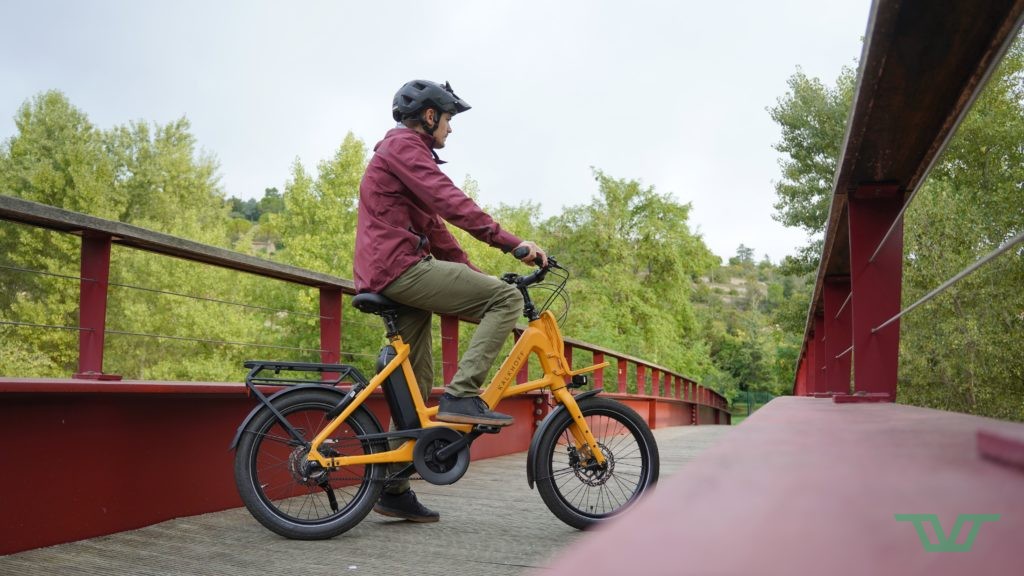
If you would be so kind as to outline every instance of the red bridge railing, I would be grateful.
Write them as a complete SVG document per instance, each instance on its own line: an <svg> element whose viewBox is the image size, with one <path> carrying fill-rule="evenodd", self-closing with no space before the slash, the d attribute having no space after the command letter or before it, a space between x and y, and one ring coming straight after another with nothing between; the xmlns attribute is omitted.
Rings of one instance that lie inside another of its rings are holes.
<svg viewBox="0 0 1024 576"><path fill-rule="evenodd" d="M234 430L254 404L241 383L128 380L104 371L105 338L111 334L252 346L244 343L110 330L107 323L108 287L120 285L110 282L111 249L114 244L317 289L319 297L318 317L319 349L295 349L319 354L322 362L335 363L350 352L342 352L344 297L355 293L352 281L115 222L7 196L0 196L0 219L81 236L80 276L61 276L79 284L79 326L47 326L0 317L0 330L59 329L78 332L78 364L72 378L57 379L0 373L0 454L5 462L38 462L31 474L0 474L0 489L8 522L0 531L0 554L135 528L172 518L240 506L233 482L232 455L226 450ZM570 361L611 362L611 367L593 374L592 385L636 409L653 427L700 424L729 424L730 417L724 397L679 373L624 353L566 338L565 352ZM507 400L502 406L517 422L499 435L479 440L471 448L474 459L526 450L537 423L548 413L549 403L543 393ZM442 317L441 373L448 382L458 363L460 318ZM381 421L389 416L382 397L370 402ZM203 297L224 304L261 307ZM526 369L518 375L522 382L528 377ZM186 294L142 288L178 296ZM287 348L266 343L257 346Z"/></svg>

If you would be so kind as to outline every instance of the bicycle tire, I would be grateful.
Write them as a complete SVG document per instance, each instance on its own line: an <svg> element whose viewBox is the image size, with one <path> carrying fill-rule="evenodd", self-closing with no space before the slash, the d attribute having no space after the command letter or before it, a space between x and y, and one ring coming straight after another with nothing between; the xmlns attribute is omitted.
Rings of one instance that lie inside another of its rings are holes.
<svg viewBox="0 0 1024 576"><path fill-rule="evenodd" d="M538 445L535 463L538 490L547 507L563 522L578 529L588 529L619 514L634 504L644 492L656 484L660 469L660 458L656 442L646 422L634 411L621 403L606 398L585 398L579 402L579 406L607 461L603 470L587 469L576 454L574 438L570 430L574 420L564 409L546 430Z"/></svg>
<svg viewBox="0 0 1024 576"><path fill-rule="evenodd" d="M305 448L294 442L270 410L264 406L243 430L235 455L235 477L239 494L246 507L256 520L270 530L289 539L316 540L334 537L354 527L368 514L379 497L385 472L384 466L378 464L327 470L304 482L298 469L305 458ZM308 444L330 421L326 416L339 402L339 395L329 390L308 389L285 395L273 402L274 408L298 430ZM358 440L356 436L381 432L379 427L363 406L359 408L322 444L321 451L325 456L366 454L386 450L385 442Z"/></svg>

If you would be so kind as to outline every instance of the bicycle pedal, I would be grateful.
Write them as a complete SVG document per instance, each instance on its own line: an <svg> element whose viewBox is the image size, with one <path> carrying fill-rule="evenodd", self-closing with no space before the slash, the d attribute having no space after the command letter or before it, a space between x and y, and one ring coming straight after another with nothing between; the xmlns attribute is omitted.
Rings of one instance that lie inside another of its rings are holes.
<svg viewBox="0 0 1024 576"><path fill-rule="evenodd" d="M473 431L478 433L485 434L495 434L501 431L502 427L498 426L486 425L478 424L474 426Z"/></svg>

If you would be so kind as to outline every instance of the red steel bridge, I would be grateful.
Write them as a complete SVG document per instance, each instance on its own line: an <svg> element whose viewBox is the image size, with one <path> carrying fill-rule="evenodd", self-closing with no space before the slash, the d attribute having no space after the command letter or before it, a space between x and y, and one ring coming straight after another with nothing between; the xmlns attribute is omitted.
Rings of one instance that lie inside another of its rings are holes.
<svg viewBox="0 0 1024 576"><path fill-rule="evenodd" d="M179 382L126 380L104 371L105 338L110 334L180 339L173 335L137 335L107 328L107 309L112 247L136 249L317 289L319 293L320 357L325 364L340 362L346 299L356 293L351 281L127 225L7 196L0 196L0 218L81 238L80 275L69 279L79 284L78 326L21 326L71 330L78 332L78 370L64 379L0 376L0 433L4 463L36 461L41 447L59 447L59 465L38 467L32 474L8 473L0 475L4 514L11 520L0 527L0 554L121 531L175 518L241 506L233 480L232 458L227 448L236 428L255 403L241 382ZM594 372L591 384L634 408L653 427L731 423L726 401L721 395L672 370L626 354L567 338L564 352L569 361L601 363L608 360L614 368L615 382L605 382L604 371ZM498 435L483 438L472 445L472 457L482 458L526 451L538 423L547 415L549 405L540 394L504 400L501 408L515 417L517 423ZM458 362L460 317L441 316L442 371L445 384L454 376ZM380 419L387 421L388 410L382 395L371 404ZM528 365L517 376L519 383L528 381ZM628 382L635 383L635 393L627 392Z"/></svg>
<svg viewBox="0 0 1024 576"><path fill-rule="evenodd" d="M627 516L574 544L550 567L553 574L722 574L745 573L794 574L1017 574L1024 571L1019 549L1024 533L1024 425L896 404L900 317L925 302L901 310L902 216L935 162L1021 26L1024 0L875 0L867 26L854 100L835 179L826 235L792 396L774 400L671 478ZM321 354L325 363L339 360L345 298L354 291L350 281L1 195L0 218L81 237L79 326L78 372L66 379L0 377L0 447L5 468L0 484L5 522L0 530L0 554L130 529L168 519L238 506L226 443L251 404L241 383L124 381L102 370L111 246L147 251L319 289ZM612 383L599 371L592 382L637 409L653 427L730 423L725 399L681 374L597 345L566 340L566 356L584 362L609 360L617 369ZM475 458L523 451L547 404L527 396L511 407L518 423L507 432L473 446ZM975 520L970 552L930 552L923 541L949 536L963 545L969 528L953 533L954 522L962 515L988 515L984 525ZM445 382L456 370L460 318L441 318ZM1020 234L935 290L940 290L1022 242ZM936 522L921 528L896 518L901 515L934 515ZM155 444L161 446L158 462L147 457ZM640 383L636 394L626 393L631 378ZM168 430L176 431L173 447L164 441ZM209 443L209 437L224 437L224 445Z"/></svg>

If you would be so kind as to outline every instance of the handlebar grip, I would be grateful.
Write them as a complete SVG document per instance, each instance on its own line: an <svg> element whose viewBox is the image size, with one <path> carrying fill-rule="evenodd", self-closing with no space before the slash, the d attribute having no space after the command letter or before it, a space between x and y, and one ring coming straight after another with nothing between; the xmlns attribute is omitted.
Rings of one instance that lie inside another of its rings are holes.
<svg viewBox="0 0 1024 576"><path fill-rule="evenodd" d="M524 246L520 246L515 248L512 253L514 257L520 260L529 254L529 248ZM538 266L542 266L543 262L542 257L538 256L534 260L534 264Z"/></svg>

